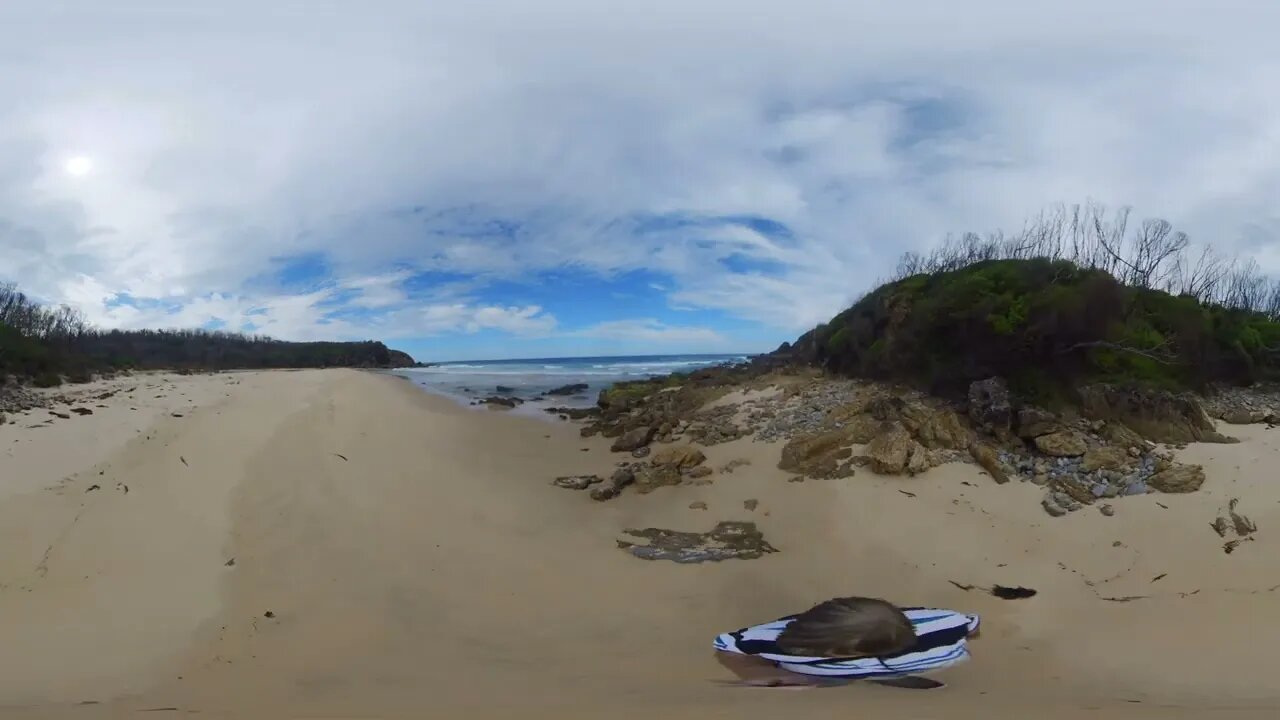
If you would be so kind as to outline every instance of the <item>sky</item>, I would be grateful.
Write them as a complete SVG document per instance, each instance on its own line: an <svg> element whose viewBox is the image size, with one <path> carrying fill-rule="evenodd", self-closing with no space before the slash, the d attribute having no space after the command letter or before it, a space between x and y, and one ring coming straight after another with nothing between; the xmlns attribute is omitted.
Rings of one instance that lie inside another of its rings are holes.
<svg viewBox="0 0 1280 720"><path fill-rule="evenodd" d="M380 339L422 360L767 350L825 320L892 272L900 253L932 246L948 233L1016 228L1048 206L1090 200L1169 220L1196 239L1280 272L1280 161L1280 3L1233 0L996 1L514 0L328 2L5 0L0 5L0 277L45 302L71 304L101 327L219 327L290 339Z"/></svg>

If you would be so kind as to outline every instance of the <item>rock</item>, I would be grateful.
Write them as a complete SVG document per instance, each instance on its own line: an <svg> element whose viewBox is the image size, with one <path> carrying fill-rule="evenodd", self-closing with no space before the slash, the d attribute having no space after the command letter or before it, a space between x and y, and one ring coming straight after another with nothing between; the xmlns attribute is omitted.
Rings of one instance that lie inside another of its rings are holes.
<svg viewBox="0 0 1280 720"><path fill-rule="evenodd" d="M514 388L507 386L499 385L495 387L495 392L501 394L506 395L510 395L516 392Z"/></svg>
<svg viewBox="0 0 1280 720"><path fill-rule="evenodd" d="M1169 493L1185 493L1197 491L1203 484L1205 479L1203 467L1199 465L1190 465L1176 464L1152 475L1147 481L1150 486L1162 492Z"/></svg>
<svg viewBox="0 0 1280 720"><path fill-rule="evenodd" d="M930 469L935 464L930 456L928 449L916 442L914 446L906 467L907 474L913 476L922 473Z"/></svg>
<svg viewBox="0 0 1280 720"><path fill-rule="evenodd" d="M881 474L900 474L905 471L915 448L920 446L900 424L892 424L884 431L867 445L865 455L872 470Z"/></svg>
<svg viewBox="0 0 1280 720"><path fill-rule="evenodd" d="M682 480L682 476L676 467L669 465L650 465L639 468L634 474L636 491L642 494L646 494L660 487L678 485Z"/></svg>
<svg viewBox="0 0 1280 720"><path fill-rule="evenodd" d="M1009 478L1004 466L1000 459L998 451L991 445L975 441L970 447L970 453L979 466L988 472L996 483L1003 484L1008 482ZM1048 481L1046 476L1044 483L1036 484L1044 484Z"/></svg>
<svg viewBox="0 0 1280 720"><path fill-rule="evenodd" d="M778 467L783 470L815 478L833 478L850 476L851 471L847 463L841 463L852 456L852 450L848 447L853 441L845 429L838 429L815 436L795 437L783 447Z"/></svg>
<svg viewBox="0 0 1280 720"><path fill-rule="evenodd" d="M600 433L600 428L593 426L585 426L580 429L580 436L583 438L587 438L592 437Z"/></svg>
<svg viewBox="0 0 1280 720"><path fill-rule="evenodd" d="M745 509L749 511L754 511L758 506L758 500L754 498L745 500L743 504Z"/></svg>
<svg viewBox="0 0 1280 720"><path fill-rule="evenodd" d="M656 466L668 466L678 469L688 469L702 464L706 459L704 454L699 450L689 445L682 445L661 449L652 456L652 463Z"/></svg>
<svg viewBox="0 0 1280 720"><path fill-rule="evenodd" d="M1065 430L1035 438L1034 443L1041 452L1054 457L1075 457L1083 455L1088 449L1084 439L1077 431Z"/></svg>
<svg viewBox="0 0 1280 720"><path fill-rule="evenodd" d="M640 427L626 432L617 438L611 446L611 451L616 452L631 452L648 445L653 439L657 433L657 430L651 427Z"/></svg>
<svg viewBox="0 0 1280 720"><path fill-rule="evenodd" d="M1111 446L1103 446L1089 449L1084 454L1082 460L1082 467L1087 473L1099 470L1122 470L1132 465L1132 459L1129 453L1122 448Z"/></svg>
<svg viewBox="0 0 1280 720"><path fill-rule="evenodd" d="M1029 406L1019 409L1017 416L1017 436L1029 440L1059 431L1061 426L1057 417L1052 413L1037 407Z"/></svg>
<svg viewBox="0 0 1280 720"><path fill-rule="evenodd" d="M1229 424L1234 424L1241 425L1262 423L1267 420L1269 413L1266 411L1247 408L1233 408L1224 412L1219 415L1220 419Z"/></svg>
<svg viewBox="0 0 1280 720"><path fill-rule="evenodd" d="M1049 475L1042 473L1037 473L1032 477L1031 482L1037 485L1042 486L1046 486L1050 481Z"/></svg>
<svg viewBox="0 0 1280 720"><path fill-rule="evenodd" d="M764 554L778 552L766 540L753 522L721 522L709 533L695 533L653 528L638 530L629 529L624 531L628 537L644 539L647 544L641 544L629 539L617 539L618 547L641 559L650 560L669 560L679 563L695 563L733 559L756 559Z"/></svg>
<svg viewBox="0 0 1280 720"><path fill-rule="evenodd" d="M1053 499L1054 503L1068 512L1072 512L1080 509L1082 503L1066 493L1060 491L1050 492L1050 497Z"/></svg>
<svg viewBox="0 0 1280 720"><path fill-rule="evenodd" d="M700 510L707 510L708 508L707 503L703 501L696 501L688 505L689 509Z"/></svg>
<svg viewBox="0 0 1280 720"><path fill-rule="evenodd" d="M603 478L596 475L581 475L579 476L564 476L556 478L552 484L558 487L567 489L580 490L585 489L591 485L597 484L603 482Z"/></svg>
<svg viewBox="0 0 1280 720"><path fill-rule="evenodd" d="M546 395L551 396L569 396L579 394L588 390L589 386L585 383L576 383L567 385L553 389L547 392Z"/></svg>
<svg viewBox="0 0 1280 720"><path fill-rule="evenodd" d="M1125 496L1133 496L1145 494L1148 492L1148 487L1146 483L1142 481L1135 481L1126 485L1122 493Z"/></svg>
<svg viewBox="0 0 1280 720"><path fill-rule="evenodd" d="M1190 393L1177 394L1154 390L1130 388L1101 384L1080 388L1081 410L1087 418L1121 423L1145 438L1156 442L1174 444L1200 441L1226 443L1238 441L1219 434L1198 398Z"/></svg>
<svg viewBox="0 0 1280 720"><path fill-rule="evenodd" d="M1112 505L1108 504L1103 504L1099 509L1102 515L1109 517L1114 516L1115 511Z"/></svg>
<svg viewBox="0 0 1280 720"><path fill-rule="evenodd" d="M968 413L973 422L980 428L998 437L1006 437L1009 431L1012 417L1012 410L1008 388L1003 379L996 377L974 382L970 385L968 393Z"/></svg>
<svg viewBox="0 0 1280 720"><path fill-rule="evenodd" d="M75 408L71 408L70 411L78 415L84 416L93 414L93 410L86 408L80 407Z"/></svg>
<svg viewBox="0 0 1280 720"><path fill-rule="evenodd" d="M1067 510L1057 503L1051 495L1046 495L1042 501L1042 507L1048 514L1054 517L1060 517L1067 514Z"/></svg>
<svg viewBox="0 0 1280 720"><path fill-rule="evenodd" d="M603 485L591 488L589 495L592 500L603 502L617 497L620 493L620 489L606 485Z"/></svg>
<svg viewBox="0 0 1280 720"><path fill-rule="evenodd" d="M641 459L649 456L651 452L651 447L646 446L635 449L630 453L634 458Z"/></svg>
<svg viewBox="0 0 1280 720"><path fill-rule="evenodd" d="M913 425L908 424L908 428L920 444L930 449L964 450L971 444L973 434L954 412L948 409L928 410L923 421ZM904 423L911 423L914 419L909 415L904 417Z"/></svg>
<svg viewBox="0 0 1280 720"><path fill-rule="evenodd" d="M713 474L713 470L709 467L705 465L699 465L689 470L687 476L694 479L703 478Z"/></svg>
<svg viewBox="0 0 1280 720"><path fill-rule="evenodd" d="M480 403L495 407L510 409L515 407L523 402L517 398L511 397L506 397L492 396L482 400Z"/></svg>

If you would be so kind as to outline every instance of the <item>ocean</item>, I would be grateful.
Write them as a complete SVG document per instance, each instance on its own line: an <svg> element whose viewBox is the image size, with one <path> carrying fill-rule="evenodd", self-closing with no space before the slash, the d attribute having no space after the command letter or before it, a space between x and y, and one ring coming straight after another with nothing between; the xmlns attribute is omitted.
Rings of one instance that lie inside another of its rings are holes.
<svg viewBox="0 0 1280 720"><path fill-rule="evenodd" d="M660 376L746 360L749 355L666 355L524 359L450 362L423 368L408 368L394 371L433 393L444 395L466 404L493 396L516 397L526 402L519 409L538 412L547 407L587 407L595 404L599 392L617 382ZM567 396L539 397L547 392L570 384L587 384L586 389Z"/></svg>

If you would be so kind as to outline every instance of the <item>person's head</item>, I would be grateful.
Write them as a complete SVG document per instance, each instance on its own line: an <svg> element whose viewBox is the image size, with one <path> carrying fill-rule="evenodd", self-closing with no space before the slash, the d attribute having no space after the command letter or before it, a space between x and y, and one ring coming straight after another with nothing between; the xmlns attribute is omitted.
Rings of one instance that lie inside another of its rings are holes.
<svg viewBox="0 0 1280 720"><path fill-rule="evenodd" d="M916 638L912 624L902 611L892 604L883 600L857 597L838 598L822 603L799 615L782 632L776 641L781 650L789 655L820 657L851 657L892 655L911 648Z"/></svg>

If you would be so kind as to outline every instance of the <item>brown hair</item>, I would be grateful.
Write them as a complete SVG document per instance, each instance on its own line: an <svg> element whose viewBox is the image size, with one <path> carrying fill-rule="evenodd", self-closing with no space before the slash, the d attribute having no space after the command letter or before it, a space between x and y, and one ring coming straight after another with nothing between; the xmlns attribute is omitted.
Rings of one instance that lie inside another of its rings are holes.
<svg viewBox="0 0 1280 720"><path fill-rule="evenodd" d="M916 638L911 621L894 605L884 600L859 597L845 597L826 601L801 614L784 629L775 642L787 654L816 657L838 657L881 656L899 653L913 645Z"/></svg>

